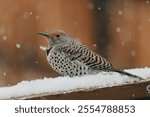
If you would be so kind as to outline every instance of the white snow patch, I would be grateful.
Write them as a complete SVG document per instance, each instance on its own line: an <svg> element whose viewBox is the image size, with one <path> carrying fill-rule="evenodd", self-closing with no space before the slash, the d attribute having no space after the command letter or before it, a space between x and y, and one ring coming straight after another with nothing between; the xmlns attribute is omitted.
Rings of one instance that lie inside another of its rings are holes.
<svg viewBox="0 0 150 117"><path fill-rule="evenodd" d="M127 77L129 76L118 74L120 73L112 72L101 72L95 75L88 75L80 77L76 77L72 78L68 77L47 78L41 79L40 80L24 81L21 82L16 85L8 87L1 87L0 90L0 99L10 99L16 97L31 96L31 95L48 93L49 94L54 95L52 94L64 93L68 93L74 91L87 90L91 88L101 88L108 87L117 86L129 83L138 82L142 82L140 81L139 81L135 78ZM138 75L144 78L142 79L149 80L150 80L148 77L150 77L150 68L138 68L134 69L124 70L130 73ZM149 86L148 91L150 88Z"/></svg>

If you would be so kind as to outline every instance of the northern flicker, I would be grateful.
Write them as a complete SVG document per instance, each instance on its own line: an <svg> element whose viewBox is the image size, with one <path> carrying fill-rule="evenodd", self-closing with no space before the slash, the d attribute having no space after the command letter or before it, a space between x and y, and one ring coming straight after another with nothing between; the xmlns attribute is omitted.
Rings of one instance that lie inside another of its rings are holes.
<svg viewBox="0 0 150 117"><path fill-rule="evenodd" d="M37 33L47 38L48 44L48 48L46 49L47 55L47 59L50 65L55 71L64 76L68 76L72 77L77 76L82 76L88 74L95 74L101 71L112 72L117 72L121 74L136 78L141 79L143 79L141 77L134 75L119 69L114 67L111 63L101 56L97 54L88 48L80 42L76 40L74 40L68 35L63 31L59 30L56 30L50 33L45 33L43 32Z"/></svg>

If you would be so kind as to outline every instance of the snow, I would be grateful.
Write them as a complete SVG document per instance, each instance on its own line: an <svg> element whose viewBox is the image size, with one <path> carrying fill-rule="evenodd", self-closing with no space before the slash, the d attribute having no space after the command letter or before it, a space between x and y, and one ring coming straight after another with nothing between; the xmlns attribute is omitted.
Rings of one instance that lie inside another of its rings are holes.
<svg viewBox="0 0 150 117"><path fill-rule="evenodd" d="M6 33L6 29L4 27L0 27L0 36L5 34Z"/></svg>
<svg viewBox="0 0 150 117"><path fill-rule="evenodd" d="M121 45L125 45L125 42L123 41L122 40Z"/></svg>
<svg viewBox="0 0 150 117"><path fill-rule="evenodd" d="M138 30L141 31L145 30L144 29L142 26L138 26Z"/></svg>
<svg viewBox="0 0 150 117"><path fill-rule="evenodd" d="M16 44L16 48L21 48L21 45L17 43Z"/></svg>
<svg viewBox="0 0 150 117"><path fill-rule="evenodd" d="M146 3L149 4L149 0L147 0Z"/></svg>
<svg viewBox="0 0 150 117"><path fill-rule="evenodd" d="M35 61L36 64L40 63L38 62L40 61Z"/></svg>
<svg viewBox="0 0 150 117"><path fill-rule="evenodd" d="M96 44L93 44L94 47L96 47Z"/></svg>
<svg viewBox="0 0 150 117"><path fill-rule="evenodd" d="M33 13L30 11L26 11L25 13L24 11L23 18L24 19L28 19Z"/></svg>
<svg viewBox="0 0 150 117"><path fill-rule="evenodd" d="M121 32L121 28L119 27L117 27L116 30L116 32L119 32L117 33Z"/></svg>
<svg viewBox="0 0 150 117"><path fill-rule="evenodd" d="M118 15L122 15L123 14L121 10L119 10L118 13Z"/></svg>
<svg viewBox="0 0 150 117"><path fill-rule="evenodd" d="M98 7L98 10L101 10L101 7Z"/></svg>
<svg viewBox="0 0 150 117"><path fill-rule="evenodd" d="M47 48L44 46L40 46L40 48L41 50L46 51Z"/></svg>
<svg viewBox="0 0 150 117"><path fill-rule="evenodd" d="M137 54L135 50L131 50L131 56L133 56L133 57L137 55L135 54Z"/></svg>
<svg viewBox="0 0 150 117"><path fill-rule="evenodd" d="M40 17L41 16L35 16L35 18L37 21Z"/></svg>
<svg viewBox="0 0 150 117"><path fill-rule="evenodd" d="M28 13L31 15L34 13L30 12Z"/></svg>
<svg viewBox="0 0 150 117"><path fill-rule="evenodd" d="M7 41L7 36L5 34L3 37L4 42L6 39Z"/></svg>
<svg viewBox="0 0 150 117"><path fill-rule="evenodd" d="M7 75L5 71L3 74L5 77Z"/></svg>
<svg viewBox="0 0 150 117"><path fill-rule="evenodd" d="M129 77L125 75L122 75L118 73L114 72L101 72L95 75L88 75L80 77L76 77L72 78L68 77L47 78L29 81L23 81L19 83L16 85L8 87L1 87L0 90L0 99L13 99L14 97L18 97L29 96L39 94L49 94L51 95L63 93L63 94L68 93L75 91L87 90L93 88L101 88L108 87L117 86L121 85L135 82L150 81L150 68L146 68L140 68L124 70L126 71L140 76L144 78L143 79L142 81L137 80L139 79ZM147 88L150 89L150 87Z"/></svg>
<svg viewBox="0 0 150 117"><path fill-rule="evenodd" d="M94 5L94 4L90 2L87 4L87 8L90 10L93 10L95 6Z"/></svg>

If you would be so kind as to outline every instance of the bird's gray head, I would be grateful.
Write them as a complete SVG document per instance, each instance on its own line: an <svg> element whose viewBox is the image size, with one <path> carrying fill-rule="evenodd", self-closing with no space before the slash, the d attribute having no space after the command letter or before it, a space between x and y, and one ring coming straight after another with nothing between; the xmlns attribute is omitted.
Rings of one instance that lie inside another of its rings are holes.
<svg viewBox="0 0 150 117"><path fill-rule="evenodd" d="M70 37L63 31L59 30L55 30L55 31L50 32L52 33L39 32L38 34L43 36L46 37L47 40L49 45L48 44L49 47L54 45L59 44L66 42L70 40Z"/></svg>

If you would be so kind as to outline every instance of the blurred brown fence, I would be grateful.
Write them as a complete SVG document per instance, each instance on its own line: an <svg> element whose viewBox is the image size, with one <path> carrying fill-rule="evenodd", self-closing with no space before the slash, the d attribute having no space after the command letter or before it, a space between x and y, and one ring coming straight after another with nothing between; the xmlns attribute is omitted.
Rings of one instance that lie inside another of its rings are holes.
<svg viewBox="0 0 150 117"><path fill-rule="evenodd" d="M126 68L141 67L150 66L150 51L149 47L150 39L150 2L147 0L29 0L31 1L23 0L0 0L0 86L8 85L12 85L23 80L28 80L40 78L44 78L44 76L51 77L58 76L58 74L51 69L47 63L46 59L45 54L39 47L41 45L47 46L47 42L36 34L38 32L44 31L48 32L55 29L61 29L78 39L89 47L93 50L107 58L111 63L118 67L122 68Z"/></svg>

